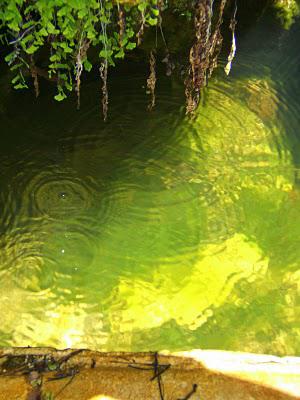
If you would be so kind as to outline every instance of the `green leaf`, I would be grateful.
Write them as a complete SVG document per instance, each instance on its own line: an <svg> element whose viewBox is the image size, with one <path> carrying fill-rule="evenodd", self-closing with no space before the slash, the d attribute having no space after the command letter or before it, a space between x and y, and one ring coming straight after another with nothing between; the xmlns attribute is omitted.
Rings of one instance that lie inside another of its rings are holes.
<svg viewBox="0 0 300 400"><path fill-rule="evenodd" d="M136 43L134 42L130 42L126 45L126 49L131 50L135 48L136 48Z"/></svg>
<svg viewBox="0 0 300 400"><path fill-rule="evenodd" d="M5 61L8 63L12 61L14 59L15 55L15 51L14 51L10 53L5 57Z"/></svg>
<svg viewBox="0 0 300 400"><path fill-rule="evenodd" d="M81 19L82 19L88 15L86 10L84 8L82 11L81 9L78 13L78 18Z"/></svg>
<svg viewBox="0 0 300 400"><path fill-rule="evenodd" d="M105 24L109 24L110 20L107 18L108 17L104 15L100 17L100 22L101 22Z"/></svg>
<svg viewBox="0 0 300 400"><path fill-rule="evenodd" d="M124 47L128 42L128 38L126 37L124 37L121 41L121 46Z"/></svg>
<svg viewBox="0 0 300 400"><path fill-rule="evenodd" d="M87 38L90 39L95 39L96 37L96 35L94 31L93 30L89 30L87 33Z"/></svg>
<svg viewBox="0 0 300 400"><path fill-rule="evenodd" d="M25 44L29 41L33 41L34 39L34 38L33 34L29 34L23 38L21 42L23 44Z"/></svg>
<svg viewBox="0 0 300 400"><path fill-rule="evenodd" d="M100 57L107 59L113 54L113 51L109 50L102 49L99 54Z"/></svg>
<svg viewBox="0 0 300 400"><path fill-rule="evenodd" d="M151 18L151 17L147 19L147 21L149 24L149 25L153 26L157 25L157 18Z"/></svg>
<svg viewBox="0 0 300 400"><path fill-rule="evenodd" d="M16 63L18 64L14 64L10 69L12 71L14 71L18 69L23 66L23 63Z"/></svg>
<svg viewBox="0 0 300 400"><path fill-rule="evenodd" d="M84 69L88 72L90 72L92 68L92 64L86 59L83 63L84 67Z"/></svg>
<svg viewBox="0 0 300 400"><path fill-rule="evenodd" d="M43 26L38 32L39 35L44 36L48 36L48 32L47 31Z"/></svg>
<svg viewBox="0 0 300 400"><path fill-rule="evenodd" d="M59 61L61 59L58 54L53 54L50 58L49 60L52 62Z"/></svg>
<svg viewBox="0 0 300 400"><path fill-rule="evenodd" d="M54 97L55 100L57 101L61 101L65 99L67 97L64 92L61 92L55 96Z"/></svg>
<svg viewBox="0 0 300 400"><path fill-rule="evenodd" d="M20 83L16 85L15 84L14 89L18 89L16 90L21 89L28 88L28 86L24 83Z"/></svg>
<svg viewBox="0 0 300 400"><path fill-rule="evenodd" d="M147 7L147 3L145 2L143 2L138 5L138 10L142 12L144 12Z"/></svg>
<svg viewBox="0 0 300 400"><path fill-rule="evenodd" d="M65 84L65 86L67 89L68 90L71 92L73 90L73 86L70 82L66 81Z"/></svg>
<svg viewBox="0 0 300 400"><path fill-rule="evenodd" d="M49 64L49 68L56 69L69 69L69 65L67 64L62 63L58 63L54 62L54 63Z"/></svg>
<svg viewBox="0 0 300 400"><path fill-rule="evenodd" d="M135 34L134 30L132 29L128 29L127 28L126 33L128 37L129 38L133 37Z"/></svg>
<svg viewBox="0 0 300 400"><path fill-rule="evenodd" d="M14 77L11 82L12 82L13 85L19 81L20 81L21 78L20 75L18 75Z"/></svg>
<svg viewBox="0 0 300 400"><path fill-rule="evenodd" d="M63 42L61 44L60 42L60 47L64 49L65 53L73 53L73 49L70 47L69 47L67 43Z"/></svg>
<svg viewBox="0 0 300 400"><path fill-rule="evenodd" d="M25 50L27 54L31 54L35 53L38 49L39 48L33 45L32 46L28 48Z"/></svg>
<svg viewBox="0 0 300 400"><path fill-rule="evenodd" d="M61 17L62 16L67 16L70 11L68 7L66 6L65 6L61 8L60 9L57 13L57 15Z"/></svg>
<svg viewBox="0 0 300 400"><path fill-rule="evenodd" d="M124 58L125 54L124 50L122 48L115 54L115 58Z"/></svg>
<svg viewBox="0 0 300 400"><path fill-rule="evenodd" d="M110 1L108 1L106 0L105 7L107 10L112 10L113 6L112 2Z"/></svg>
<svg viewBox="0 0 300 400"><path fill-rule="evenodd" d="M59 29L58 31L53 24L49 21L48 21L47 25L47 29L49 34L57 34L59 33Z"/></svg>

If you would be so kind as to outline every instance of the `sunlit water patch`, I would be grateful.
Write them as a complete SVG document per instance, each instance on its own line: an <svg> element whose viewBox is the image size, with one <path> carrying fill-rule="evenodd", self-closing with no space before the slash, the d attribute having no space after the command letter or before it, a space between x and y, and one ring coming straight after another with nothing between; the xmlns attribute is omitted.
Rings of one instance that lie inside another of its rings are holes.
<svg viewBox="0 0 300 400"><path fill-rule="evenodd" d="M101 119L96 96L98 83L86 84L82 94L82 109L78 113L72 103L53 104L46 95L36 104L29 104L30 94L8 96L2 126L6 126L0 151L0 205L1 209L0 264L0 345L26 346L87 347L103 350L179 350L195 348L215 348L297 355L300 349L298 320L300 243L299 135L297 131L300 104L293 94L299 82L297 72L300 60L286 49L291 70L289 76L279 63L272 65L279 58L283 37L276 46L259 61L252 51L241 51L231 75L228 79L220 71L203 93L201 106L193 118L185 117L182 83L161 77L155 111L148 113L142 70L129 79L115 76L110 83L110 117L105 125ZM19 102L19 112L15 114L11 101ZM288 34L292 39L300 36L296 30Z"/></svg>

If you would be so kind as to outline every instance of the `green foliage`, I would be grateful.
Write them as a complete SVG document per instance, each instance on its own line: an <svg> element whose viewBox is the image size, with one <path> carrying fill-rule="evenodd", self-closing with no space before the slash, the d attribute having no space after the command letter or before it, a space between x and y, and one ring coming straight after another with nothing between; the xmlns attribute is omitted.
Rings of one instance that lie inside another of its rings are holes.
<svg viewBox="0 0 300 400"><path fill-rule="evenodd" d="M15 74L11 82L16 89L26 88L27 84L24 78L24 70L33 70L34 62L42 48L49 48L48 77L57 80L58 94L54 97L59 102L67 97L67 93L73 90L75 80L79 88L78 81L83 70L90 72L93 66L91 60L88 59L88 48L92 46L99 49L99 65L104 61L114 67L116 59L124 58L125 54L137 46L137 34L142 26L157 25L159 16L159 0L144 0L129 4L121 5L122 1L102 0L1 0L0 5L0 46L8 45L10 51L5 60ZM125 17L123 22L124 28L120 33L119 8L124 7Z"/></svg>
<svg viewBox="0 0 300 400"><path fill-rule="evenodd" d="M189 0L169 0L168 3L170 8L176 13L186 17L189 19L193 16L192 15L193 2Z"/></svg>
<svg viewBox="0 0 300 400"><path fill-rule="evenodd" d="M285 29L289 29L293 23L296 17L300 15L300 1L298 0L275 0L274 5L276 9L277 13L277 15L281 21L282 24Z"/></svg>

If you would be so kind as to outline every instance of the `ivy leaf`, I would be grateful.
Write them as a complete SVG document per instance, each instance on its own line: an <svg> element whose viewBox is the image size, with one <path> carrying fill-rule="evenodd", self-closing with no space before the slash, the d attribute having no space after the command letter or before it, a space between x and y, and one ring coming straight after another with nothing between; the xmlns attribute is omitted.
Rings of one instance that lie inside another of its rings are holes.
<svg viewBox="0 0 300 400"><path fill-rule="evenodd" d="M131 50L135 48L136 48L136 43L134 42L130 42L126 45L126 49Z"/></svg>
<svg viewBox="0 0 300 400"><path fill-rule="evenodd" d="M145 2L143 2L138 5L138 10L142 12L144 12L147 7L147 3Z"/></svg>
<svg viewBox="0 0 300 400"><path fill-rule="evenodd" d="M39 48L33 45L32 46L26 49L26 52L27 54L31 54L35 53L38 49Z"/></svg>
<svg viewBox="0 0 300 400"><path fill-rule="evenodd" d="M78 12L78 15L79 19L82 19L87 16L87 13L85 9L81 10Z"/></svg>
<svg viewBox="0 0 300 400"><path fill-rule="evenodd" d="M18 63L14 65L9 69L12 71L14 71L18 69L23 66L23 63Z"/></svg>
<svg viewBox="0 0 300 400"><path fill-rule="evenodd" d="M64 92L61 92L55 96L54 97L55 100L57 101L61 101L65 99L67 97Z"/></svg>
<svg viewBox="0 0 300 400"><path fill-rule="evenodd" d="M18 89L16 90L21 89L28 88L28 86L24 83L20 83L16 85L14 85L14 89Z"/></svg>
<svg viewBox="0 0 300 400"><path fill-rule="evenodd" d="M129 38L133 37L135 33L133 29L128 29L127 28L126 33L128 37Z"/></svg>
<svg viewBox="0 0 300 400"><path fill-rule="evenodd" d="M151 17L147 19L147 22L152 26L158 25L157 24L157 18L151 18Z"/></svg>
<svg viewBox="0 0 300 400"><path fill-rule="evenodd" d="M55 29L55 26L50 22L52 21L48 21L47 25L47 29L49 34L58 34L59 32L59 30Z"/></svg>
<svg viewBox="0 0 300 400"><path fill-rule="evenodd" d="M96 37L95 31L91 30L88 30L87 34L87 38L90 39L95 39Z"/></svg>
<svg viewBox="0 0 300 400"><path fill-rule="evenodd" d="M65 6L61 8L60 9L57 13L57 15L61 17L62 16L67 16L69 12L69 10L67 6Z"/></svg>
<svg viewBox="0 0 300 400"><path fill-rule="evenodd" d="M60 59L60 58L57 54L53 54L50 58L51 63L52 62L59 61Z"/></svg>
<svg viewBox="0 0 300 400"><path fill-rule="evenodd" d="M84 69L88 72L90 72L92 68L92 64L86 59L83 63L84 67Z"/></svg>
<svg viewBox="0 0 300 400"><path fill-rule="evenodd" d="M73 51L73 49L69 47L67 43L63 42L61 44L60 42L60 47L64 49L65 53L72 53Z"/></svg>
<svg viewBox="0 0 300 400"><path fill-rule="evenodd" d="M44 36L48 36L48 33L46 29L44 28L46 27L42 27L38 32L39 35Z"/></svg>
<svg viewBox="0 0 300 400"><path fill-rule="evenodd" d="M106 1L105 7L107 10L111 10L113 7L113 5L111 1Z"/></svg>
<svg viewBox="0 0 300 400"><path fill-rule="evenodd" d="M124 50L122 48L115 54L115 58L124 58L125 54Z"/></svg>
<svg viewBox="0 0 300 400"><path fill-rule="evenodd" d="M15 51L14 51L10 53L6 56L5 57L5 61L9 64L15 57Z"/></svg>
<svg viewBox="0 0 300 400"><path fill-rule="evenodd" d="M107 17L107 16L104 15L100 17L100 22L101 22L105 24L109 24L110 21L109 20Z"/></svg>
<svg viewBox="0 0 300 400"><path fill-rule="evenodd" d="M102 49L99 54L100 57L107 59L113 54L113 51L104 49Z"/></svg>
<svg viewBox="0 0 300 400"><path fill-rule="evenodd" d="M124 47L128 42L128 38L126 37L124 37L121 41L121 46Z"/></svg>
<svg viewBox="0 0 300 400"><path fill-rule="evenodd" d="M16 75L12 80L13 81L11 81L14 86L18 81L20 81L21 78L20 75Z"/></svg>
<svg viewBox="0 0 300 400"><path fill-rule="evenodd" d="M73 86L72 83L71 83L67 81L65 82L65 86L67 89L68 90L71 92L73 90Z"/></svg>

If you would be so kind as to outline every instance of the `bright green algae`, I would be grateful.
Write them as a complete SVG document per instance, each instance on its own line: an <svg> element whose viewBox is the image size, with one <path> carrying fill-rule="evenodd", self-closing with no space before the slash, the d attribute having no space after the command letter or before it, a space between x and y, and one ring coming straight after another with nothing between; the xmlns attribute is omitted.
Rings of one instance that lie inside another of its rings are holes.
<svg viewBox="0 0 300 400"><path fill-rule="evenodd" d="M72 102L60 105L51 102L46 94L34 105L29 95L8 95L1 109L3 145L0 150L1 217L0 258L0 344L19 346L87 347L104 350L143 350L213 348L285 354L299 354L300 234L299 139L298 126L299 104L295 94L299 84L297 71L300 61L296 53L285 49L285 69L280 61L282 49L276 48L264 58L261 53L251 59L246 44L235 63L232 76L225 78L221 71L204 92L201 106L193 119L184 116L183 86L175 80L160 79L156 111L146 112L147 100L144 93L144 70L128 75L128 70L111 79L110 119L106 124L102 123L98 105L94 106L98 83L86 84L82 94L82 109L77 113ZM280 39L285 44L300 37L296 29Z"/></svg>

